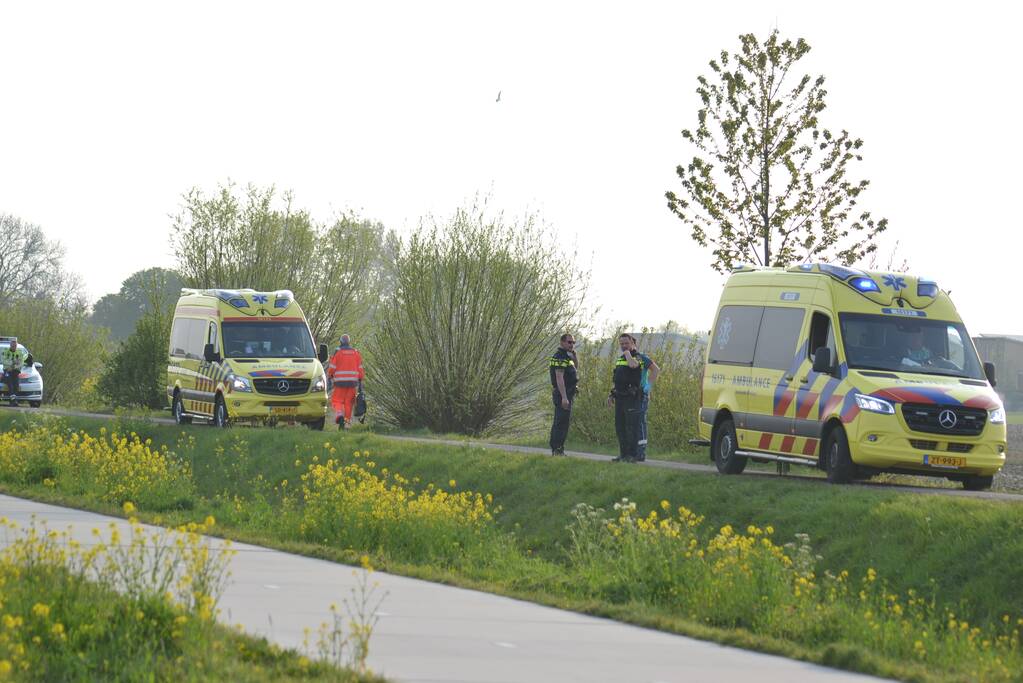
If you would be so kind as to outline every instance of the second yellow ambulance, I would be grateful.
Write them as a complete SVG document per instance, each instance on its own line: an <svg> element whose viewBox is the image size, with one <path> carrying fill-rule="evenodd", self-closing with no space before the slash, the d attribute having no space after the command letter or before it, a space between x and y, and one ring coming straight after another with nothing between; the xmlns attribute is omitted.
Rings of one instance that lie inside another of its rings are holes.
<svg viewBox="0 0 1023 683"><path fill-rule="evenodd" d="M971 338L949 297L935 282L900 273L867 272L825 264L806 264L785 269L740 268L726 282L708 344L699 422L700 442L710 446L712 458L722 473L741 473L749 460L804 464L822 468L832 482L845 482L884 471L938 476L961 482L968 489L987 489L1006 458L1006 414L994 387L994 366L981 363Z"/></svg>

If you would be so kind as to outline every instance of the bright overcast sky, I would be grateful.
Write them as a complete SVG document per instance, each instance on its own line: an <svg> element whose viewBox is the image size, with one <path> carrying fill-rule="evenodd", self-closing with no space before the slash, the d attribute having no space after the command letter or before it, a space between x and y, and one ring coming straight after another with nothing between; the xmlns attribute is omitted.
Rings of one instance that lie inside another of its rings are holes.
<svg viewBox="0 0 1023 683"><path fill-rule="evenodd" d="M677 186L674 168L687 157L679 131L696 121L695 79L722 48L736 49L740 32L766 33L777 24L785 37L804 37L813 47L802 68L826 75L829 98L824 125L848 129L866 142L860 173L873 182L861 205L891 222L884 252L898 239L912 270L948 287L972 333L1023 333L1020 285L1021 94L1020 11L1015 3L907 3L733 2L697 3L289 2L44 3L4 1L0 6L0 210L36 223L67 247L69 267L83 275L92 298L114 290L134 270L171 263L168 215L177 211L181 193L195 185L209 189L226 179L287 187L322 220L348 208L407 233L424 213L445 214L480 191L510 214L537 209L566 245L576 245L593 268L591 303L601 305L599 319L658 325L672 318L694 329L708 329L723 279L709 268L710 257L666 208L663 191Z"/></svg>

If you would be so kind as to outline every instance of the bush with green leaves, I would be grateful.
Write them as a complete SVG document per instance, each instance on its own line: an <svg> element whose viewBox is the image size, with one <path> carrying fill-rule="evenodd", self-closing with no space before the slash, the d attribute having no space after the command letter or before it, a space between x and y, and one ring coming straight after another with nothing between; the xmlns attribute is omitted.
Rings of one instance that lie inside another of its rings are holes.
<svg viewBox="0 0 1023 683"><path fill-rule="evenodd" d="M576 266L574 255L563 254L532 214L515 223L501 215L489 216L484 204L459 209L445 221L424 226L398 248L393 264L394 291L379 311L377 327L367 349L368 389L383 421L405 428L427 428L435 432L474 435L512 429L536 414L535 397L546 381L546 358L579 311L587 278Z"/></svg>
<svg viewBox="0 0 1023 683"><path fill-rule="evenodd" d="M142 317L131 335L120 344L107 363L99 379L97 387L98 393L114 407L145 407L157 409L167 406L166 381L168 343L171 317L154 311Z"/></svg>

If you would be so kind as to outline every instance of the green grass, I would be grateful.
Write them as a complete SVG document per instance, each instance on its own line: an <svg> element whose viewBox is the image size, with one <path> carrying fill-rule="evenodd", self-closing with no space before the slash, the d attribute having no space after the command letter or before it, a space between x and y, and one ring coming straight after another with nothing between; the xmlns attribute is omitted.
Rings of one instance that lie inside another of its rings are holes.
<svg viewBox="0 0 1023 683"><path fill-rule="evenodd" d="M706 517L705 528L773 526L779 543L806 533L820 558L816 573L848 571L860 577L873 567L894 594L914 589L930 595L972 623L993 623L1006 612L1018 614L1023 603L1023 504L911 494L879 488L841 487L791 478L737 477L507 453L476 447L397 442L360 430L345 434L309 432L303 429L235 429L222 432L202 425L183 429L122 419L121 424L179 452L191 465L196 491L175 510L162 510L159 521L176 523L216 515L221 531L237 539L352 563L363 552L373 553L375 565L385 570L474 587L761 650L909 680L967 680L936 667L881 657L864 644L807 641L759 631L753 625L725 628L698 622L670 605L608 590L607 585L588 593L575 584L567 555L572 508L579 502L606 508L626 496L643 512L657 507L661 499L684 505ZM496 524L506 546L521 549L523 557L503 551L498 562L475 559L467 546L465 561L423 561L392 546L360 547L299 537L281 526L289 490L293 492L314 453L321 453L326 441L348 460L352 451L369 451L377 466L444 486L453 478L459 490L490 492L501 509ZM114 513L117 507L94 492L73 494L44 484L1 484L12 493ZM67 419L64 424L95 431L102 422L86 419ZM6 428L26 418L3 416L0 427ZM183 433L193 438L191 446L178 441Z"/></svg>

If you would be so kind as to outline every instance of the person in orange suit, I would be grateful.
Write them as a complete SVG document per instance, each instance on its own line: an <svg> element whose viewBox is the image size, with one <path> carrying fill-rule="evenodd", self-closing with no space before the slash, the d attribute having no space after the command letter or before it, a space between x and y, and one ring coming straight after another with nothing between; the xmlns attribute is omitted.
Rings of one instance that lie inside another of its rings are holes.
<svg viewBox="0 0 1023 683"><path fill-rule="evenodd" d="M341 429L346 429L350 426L357 393L365 376L361 355L358 350L352 347L350 336L346 334L341 336L339 346L335 351L328 364L327 375L332 380L332 403L336 417L335 421Z"/></svg>

